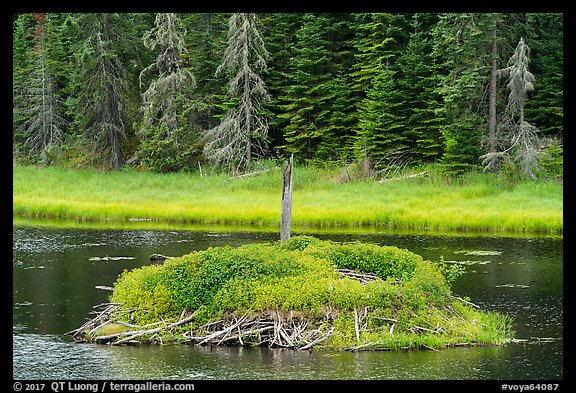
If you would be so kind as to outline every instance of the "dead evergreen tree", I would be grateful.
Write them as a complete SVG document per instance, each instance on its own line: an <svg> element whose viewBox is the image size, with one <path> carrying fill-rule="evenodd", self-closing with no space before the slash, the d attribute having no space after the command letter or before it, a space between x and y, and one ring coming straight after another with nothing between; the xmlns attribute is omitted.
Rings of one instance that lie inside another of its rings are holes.
<svg viewBox="0 0 576 393"><path fill-rule="evenodd" d="M533 83L535 79L532 73L528 70L530 49L521 37L514 53L509 60L506 68L499 70L499 75L508 76L509 80L507 87L509 91L508 101L504 115L504 121L498 126L499 144L502 150L490 152L481 156L485 170L495 166L497 161L504 159L519 163L523 174L535 180L534 170L537 165L537 161L539 150L539 130L524 119L524 106L529 92L534 90Z"/></svg>
<svg viewBox="0 0 576 393"><path fill-rule="evenodd" d="M269 58L269 54L266 49L258 31L256 15L247 13L234 13L229 20L228 43L222 63L216 71L216 77L226 71L232 75L228 85L227 96L231 98L235 105L228 109L220 124L204 133L204 154L214 165L229 166L237 171L249 169L253 156L262 153L265 147L268 133L268 126L266 118L262 113L264 104L270 100L266 85L260 75L267 70L266 62Z"/></svg>
<svg viewBox="0 0 576 393"><path fill-rule="evenodd" d="M184 68L181 54L187 51L182 37L186 34L181 21L175 13L157 13L155 20L155 27L148 31L143 37L144 44L148 49L159 51L156 61L144 69L140 74L140 85L144 76L154 70L158 71L158 77L150 83L147 89L142 95L143 102L141 108L143 115L142 126L138 133L140 138L140 147L138 155L151 166L161 170L176 169L181 164L177 158L184 152L189 150L191 142L191 127L187 122L184 114L190 105L189 92L195 88L196 82L191 72Z"/></svg>

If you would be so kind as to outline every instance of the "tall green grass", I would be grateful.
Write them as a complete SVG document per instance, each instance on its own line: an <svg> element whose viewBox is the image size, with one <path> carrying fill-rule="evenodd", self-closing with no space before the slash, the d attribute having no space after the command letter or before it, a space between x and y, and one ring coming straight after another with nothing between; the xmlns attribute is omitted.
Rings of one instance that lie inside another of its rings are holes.
<svg viewBox="0 0 576 393"><path fill-rule="evenodd" d="M296 167L294 173L292 221L295 227L385 227L405 229L479 231L563 233L563 185L555 182L523 182L511 187L491 174L471 174L454 182L435 175L425 177L378 183L373 180L356 180L342 183L337 181L333 172L310 167ZM118 171L102 172L56 167L40 168L14 165L13 170L13 215L25 217L42 217L89 221L123 221L145 219L161 222L278 226L281 212L282 170L273 167L257 176L236 178L217 173L201 176L197 173L183 173L163 174L137 171L129 168Z"/></svg>

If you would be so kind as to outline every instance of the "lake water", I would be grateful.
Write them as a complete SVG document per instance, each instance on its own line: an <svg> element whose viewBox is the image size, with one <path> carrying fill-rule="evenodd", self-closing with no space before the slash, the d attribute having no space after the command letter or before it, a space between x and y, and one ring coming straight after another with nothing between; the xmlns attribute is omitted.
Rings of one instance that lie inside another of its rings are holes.
<svg viewBox="0 0 576 393"><path fill-rule="evenodd" d="M513 328L517 338L529 341L501 346L444 349L438 352L425 351L375 352L311 351L242 347L210 347L185 345L112 347L104 345L74 343L61 335L78 327L89 317L93 306L107 301L108 292L94 287L98 285L111 286L121 271L149 264L149 256L154 253L175 256L210 247L277 240L278 234L274 232L204 230L92 229L77 228L63 229L13 225L13 379L68 380L72 379L103 380L401 380L556 380L564 379L563 324L563 239L559 237L529 237L441 235L371 231L367 233L322 233L315 236L336 241L360 241L405 248L433 261L443 260L463 263L467 272L453 284L454 294L467 297L482 308L510 314L515 320ZM106 256L126 258L114 260L97 260Z"/></svg>

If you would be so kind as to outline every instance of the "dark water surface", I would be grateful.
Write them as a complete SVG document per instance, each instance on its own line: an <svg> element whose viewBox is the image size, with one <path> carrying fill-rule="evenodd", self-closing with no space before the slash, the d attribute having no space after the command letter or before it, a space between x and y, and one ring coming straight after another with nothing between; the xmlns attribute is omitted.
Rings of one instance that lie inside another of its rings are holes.
<svg viewBox="0 0 576 393"><path fill-rule="evenodd" d="M97 289L97 285L111 286L122 271L148 264L151 253L175 256L210 247L277 240L278 234L273 232L234 232L182 230L62 229L14 225L13 233L13 379L146 379L229 380L233 379L264 380L372 380L550 380L563 379L563 239L558 237L500 237L381 233L319 234L315 236L336 241L362 241L405 248L433 261L443 260L463 263L467 272L452 286L456 295L470 297L471 301L483 308L510 314L516 320L513 327L518 337L529 341L498 347L455 348L438 351L379 352L299 351L279 349L236 347L197 347L188 345L116 347L70 342L61 335L78 327L89 317L93 306L106 301L109 292ZM125 258L104 260L106 256Z"/></svg>

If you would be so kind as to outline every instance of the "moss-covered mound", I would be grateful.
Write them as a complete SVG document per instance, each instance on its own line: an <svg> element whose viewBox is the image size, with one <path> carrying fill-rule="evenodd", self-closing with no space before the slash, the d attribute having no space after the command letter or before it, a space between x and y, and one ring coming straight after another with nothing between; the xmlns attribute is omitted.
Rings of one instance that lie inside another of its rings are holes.
<svg viewBox="0 0 576 393"><path fill-rule="evenodd" d="M227 247L212 248L169 259L162 263L123 272L119 277L107 308L94 320L74 332L76 338L113 344L133 342L264 345L303 349L315 347L358 350L435 349L456 345L503 344L512 337L510 318L493 312L480 310L464 300L453 297L446 277L454 278L459 272L444 265L423 260L421 256L395 247L358 243L341 244L306 236L298 236L285 243L251 244L235 248Z"/></svg>

